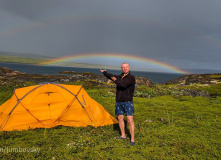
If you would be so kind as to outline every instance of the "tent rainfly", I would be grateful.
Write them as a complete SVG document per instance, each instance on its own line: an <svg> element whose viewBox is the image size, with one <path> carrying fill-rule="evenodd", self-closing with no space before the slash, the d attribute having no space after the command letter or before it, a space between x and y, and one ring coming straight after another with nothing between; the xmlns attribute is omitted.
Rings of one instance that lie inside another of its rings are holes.
<svg viewBox="0 0 221 160"><path fill-rule="evenodd" d="M15 90L13 95L10 99L0 106L0 131L24 130L38 128L49 128L54 127L60 125L66 126L83 127L90 125L95 127L109 125L114 124L119 122L103 108L104 107L97 102L88 95L82 86L76 85L50 84L41 84L38 85L21 88Z"/></svg>

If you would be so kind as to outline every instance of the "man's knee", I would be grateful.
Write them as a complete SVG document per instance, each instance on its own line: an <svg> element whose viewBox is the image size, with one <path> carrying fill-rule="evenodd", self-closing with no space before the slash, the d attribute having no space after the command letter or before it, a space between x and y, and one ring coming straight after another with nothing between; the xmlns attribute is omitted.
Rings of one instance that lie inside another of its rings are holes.
<svg viewBox="0 0 221 160"><path fill-rule="evenodd" d="M123 121L124 117L123 115L119 115L118 117L118 121Z"/></svg>
<svg viewBox="0 0 221 160"><path fill-rule="evenodd" d="M134 123L133 116L127 116L127 121L129 124L133 124Z"/></svg>

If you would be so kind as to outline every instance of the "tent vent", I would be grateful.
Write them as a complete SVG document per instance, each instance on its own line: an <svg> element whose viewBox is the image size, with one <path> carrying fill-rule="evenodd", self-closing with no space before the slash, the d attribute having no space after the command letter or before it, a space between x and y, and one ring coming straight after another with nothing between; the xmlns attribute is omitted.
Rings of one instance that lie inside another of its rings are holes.
<svg viewBox="0 0 221 160"><path fill-rule="evenodd" d="M86 102L83 95L82 96L82 97L84 101L83 105L86 105Z"/></svg>

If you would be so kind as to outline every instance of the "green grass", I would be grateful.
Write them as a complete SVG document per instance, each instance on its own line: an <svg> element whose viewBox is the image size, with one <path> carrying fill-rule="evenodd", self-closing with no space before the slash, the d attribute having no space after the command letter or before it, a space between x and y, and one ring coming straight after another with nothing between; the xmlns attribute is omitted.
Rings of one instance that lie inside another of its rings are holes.
<svg viewBox="0 0 221 160"><path fill-rule="evenodd" d="M220 73L218 76L218 74L215 74L210 76L212 78L221 78L221 77Z"/></svg>
<svg viewBox="0 0 221 160"><path fill-rule="evenodd" d="M221 83L217 83L219 84L206 85L202 86L204 85L195 84L188 86L181 87L179 88L190 89L202 90L207 92L212 95L219 96L221 96Z"/></svg>
<svg viewBox="0 0 221 160"><path fill-rule="evenodd" d="M0 55L0 62L4 62L17 63L32 64L38 64L44 61L45 61L45 59L37 58L21 57L12 56L8 56Z"/></svg>
<svg viewBox="0 0 221 160"><path fill-rule="evenodd" d="M150 98L134 97L135 113L134 119L135 121L135 136L136 144L132 148L129 144L129 138L125 140L118 140L114 139L119 135L119 129L118 125L114 125L95 128L90 126L85 128L81 127L80 128L59 126L54 128L48 129L43 128L24 131L20 131L0 132L1 141L0 142L0 148L6 149L17 148L25 148L40 149L40 152L12 152L8 153L0 152L0 158L5 159L93 159L179 159L220 159L221 153L221 101L221 97L211 98L182 96L165 95L163 96L157 96ZM102 105L114 116L114 110L115 98L114 89L102 87L102 88L87 86L85 88L89 95ZM128 137L130 136L128 124L126 131ZM4 94L10 94L8 92Z"/></svg>

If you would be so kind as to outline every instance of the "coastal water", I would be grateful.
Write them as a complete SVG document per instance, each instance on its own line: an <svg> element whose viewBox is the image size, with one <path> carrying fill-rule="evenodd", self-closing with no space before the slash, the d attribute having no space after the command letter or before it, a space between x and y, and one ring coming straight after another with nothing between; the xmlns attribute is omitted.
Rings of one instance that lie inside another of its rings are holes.
<svg viewBox="0 0 221 160"><path fill-rule="evenodd" d="M91 68L86 68L68 67L50 66L40 66L24 64L12 63L0 63L0 67L7 67L13 70L19 71L24 73L35 74L40 74L45 75L43 74L54 75L62 75L58 73L61 71L68 71L83 72L87 72L94 73L99 75L103 75L102 74L99 69ZM184 76L184 74L174 73L165 73L153 72L135 71L131 71L131 74L138 76L149 78L152 82L160 84L172 79ZM122 72L119 70L110 70L108 69L107 71L113 74L119 74Z"/></svg>

